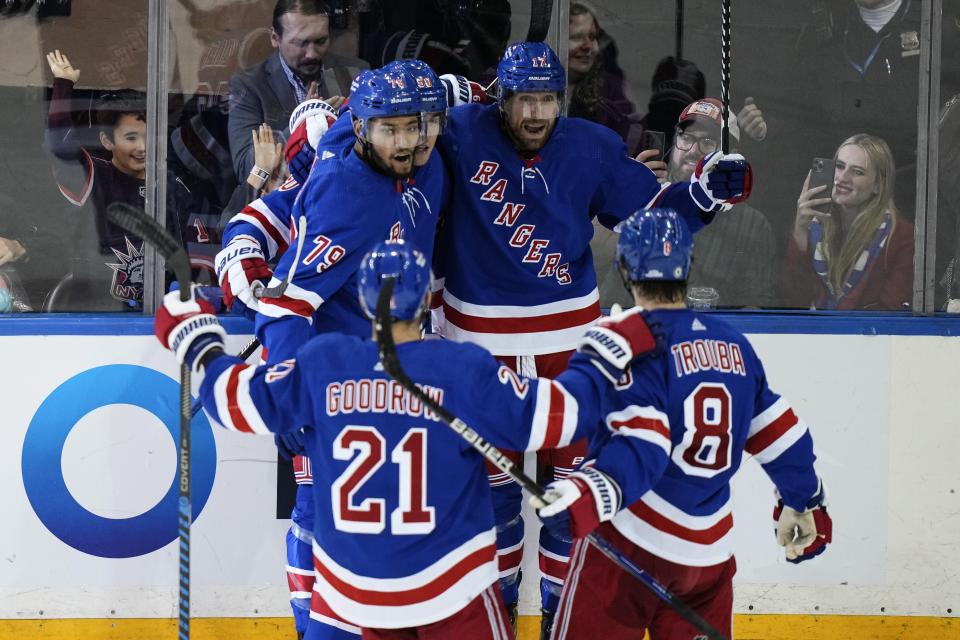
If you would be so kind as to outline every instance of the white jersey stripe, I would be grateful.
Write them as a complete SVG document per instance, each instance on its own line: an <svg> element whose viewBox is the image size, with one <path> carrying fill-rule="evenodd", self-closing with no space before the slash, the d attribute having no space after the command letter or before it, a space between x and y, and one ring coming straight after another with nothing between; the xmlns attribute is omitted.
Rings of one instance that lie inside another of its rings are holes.
<svg viewBox="0 0 960 640"><path fill-rule="evenodd" d="M757 462L761 464L766 464L774 460L791 447L807 433L809 427L801 420L799 420L777 439L761 451L754 453L754 457Z"/></svg>
<svg viewBox="0 0 960 640"><path fill-rule="evenodd" d="M237 385L234 400L237 408L243 416L253 433L265 435L272 433L263 421L258 411L250 394L250 381L258 369L252 366L247 366L239 372Z"/></svg>
<svg viewBox="0 0 960 640"><path fill-rule="evenodd" d="M444 289L444 302L461 313L480 319L485 318L534 318L566 312L577 311L587 308L599 301L599 290L595 288L586 295L545 304L526 306L500 305L485 305L475 304L463 301L452 294L448 289Z"/></svg>
<svg viewBox="0 0 960 640"><path fill-rule="evenodd" d="M492 353L503 355L538 355L573 350L588 329L595 324L596 318L590 322L555 331L536 331L528 333L486 333L469 331L455 325L449 318L445 317L443 321L442 336L448 339L460 342L470 342L480 345Z"/></svg>
<svg viewBox="0 0 960 640"><path fill-rule="evenodd" d="M772 423L779 418L785 413L791 409L790 405L785 399L781 397L776 402L752 419L748 433L748 438L754 435L764 428Z"/></svg>

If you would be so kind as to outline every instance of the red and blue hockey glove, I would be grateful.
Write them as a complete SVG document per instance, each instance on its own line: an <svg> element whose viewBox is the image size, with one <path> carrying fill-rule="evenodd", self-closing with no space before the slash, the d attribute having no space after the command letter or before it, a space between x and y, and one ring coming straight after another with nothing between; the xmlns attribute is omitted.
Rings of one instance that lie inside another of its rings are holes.
<svg viewBox="0 0 960 640"><path fill-rule="evenodd" d="M444 74L439 77L446 90L448 107L453 107L468 104L489 104L493 102L493 98L488 95L480 84L471 81L463 76L451 74Z"/></svg>
<svg viewBox="0 0 960 640"><path fill-rule="evenodd" d="M249 236L240 235L233 238L217 255L215 260L217 277L223 294L223 304L231 311L251 318L258 310L258 301L257 294L272 278L272 271L264 258L264 253L258 242Z"/></svg>
<svg viewBox="0 0 960 640"><path fill-rule="evenodd" d="M741 154L723 154L717 151L702 158L691 178L689 192L698 207L705 212L713 212L730 209L733 205L748 200L752 189L752 168Z"/></svg>
<svg viewBox="0 0 960 640"><path fill-rule="evenodd" d="M181 301L179 292L175 291L164 295L163 304L157 311L155 318L155 334L162 345L174 352L178 362L189 364L192 371L197 372L197 365L205 354L213 348L223 349L226 334L213 312L213 306L204 299Z"/></svg>
<svg viewBox="0 0 960 640"><path fill-rule="evenodd" d="M289 122L290 135L284 149L284 156L291 176L302 185L307 179L316 155L316 150L322 137L337 118L337 111L329 104L319 99L310 99L300 103L291 115Z"/></svg>
<svg viewBox="0 0 960 640"><path fill-rule="evenodd" d="M587 331L578 344L577 350L591 357L592 363L612 382L617 382L635 358L656 352L662 341L661 325L654 320L652 316L638 306L619 313L615 313L601 320Z"/></svg>
<svg viewBox="0 0 960 640"><path fill-rule="evenodd" d="M586 536L598 527L600 523L611 520L620 509L621 499L621 489L610 477L596 469L587 466L570 474L567 478L550 483L543 498L548 504L538 510L537 514L546 529L557 538L566 541Z"/></svg>
<svg viewBox="0 0 960 640"><path fill-rule="evenodd" d="M805 511L799 512L784 504L779 499L773 513L778 543L785 548L786 558L790 563L799 563L813 558L822 553L832 540L832 520L827 512L825 490L822 488L808 503Z"/></svg>
<svg viewBox="0 0 960 640"><path fill-rule="evenodd" d="M277 434L274 439L281 456L288 460L292 460L295 456L299 456L307 455L306 445L309 439L304 429L301 428L294 431Z"/></svg>

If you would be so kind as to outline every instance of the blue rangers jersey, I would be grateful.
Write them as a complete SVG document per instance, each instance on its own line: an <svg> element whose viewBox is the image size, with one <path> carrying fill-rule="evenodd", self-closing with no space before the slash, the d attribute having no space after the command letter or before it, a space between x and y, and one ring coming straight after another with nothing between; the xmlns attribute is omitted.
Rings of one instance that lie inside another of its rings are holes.
<svg viewBox="0 0 960 640"><path fill-rule="evenodd" d="M708 566L723 562L733 555L730 480L739 468L745 452L753 456L771 478L788 506L802 512L820 487L814 468L813 442L805 423L797 417L787 401L769 389L762 365L745 337L715 317L684 310L656 310L666 332L668 353L636 362L615 391L609 392L603 410L607 429L598 430L591 441L590 458L595 458L594 466L613 478L623 491L623 508L611 522L629 540L653 554L681 565Z"/></svg>
<svg viewBox="0 0 960 640"><path fill-rule="evenodd" d="M306 214L307 234L299 264L294 264L294 251L286 251L277 263L272 285L285 280L289 271L293 269L293 277L283 296L277 299L261 299L255 334L269 350L268 361L273 362L290 356L308 339L318 333L337 331L360 336L370 335L369 321L359 305L355 273L364 255L377 243L389 239L403 239L414 243L430 261L438 216L446 201L449 187L443 162L435 155L408 180L400 181L372 170L351 148L342 155L320 152L307 181L293 206L292 219Z"/></svg>
<svg viewBox="0 0 960 640"><path fill-rule="evenodd" d="M593 216L611 228L638 209L654 205L675 208L694 232L713 216L701 212L688 193L688 184L660 185L651 171L628 156L624 143L608 128L577 118L560 118L549 141L532 160L520 156L502 129L498 106L463 105L449 111L448 127L438 144L454 181L450 211L445 221L440 243L446 259L434 268L444 279L442 332L447 338L478 343L497 355L532 355L568 351L601 314L590 246Z"/></svg>
<svg viewBox="0 0 960 640"><path fill-rule="evenodd" d="M433 623L456 613L498 579L495 523L484 459L463 439L383 372L374 342L340 334L327 334L314 338L297 352L297 357L271 366L253 366L223 354L208 365L200 391L205 410L218 424L238 432L268 434L308 426L308 451L315 480L315 590L337 615L360 627L401 628ZM400 343L397 348L402 366L423 391L460 417L494 446L517 450L563 447L591 432L598 423L602 395L609 384L584 355L575 354L567 372L555 379L523 379L478 346L442 340Z"/></svg>

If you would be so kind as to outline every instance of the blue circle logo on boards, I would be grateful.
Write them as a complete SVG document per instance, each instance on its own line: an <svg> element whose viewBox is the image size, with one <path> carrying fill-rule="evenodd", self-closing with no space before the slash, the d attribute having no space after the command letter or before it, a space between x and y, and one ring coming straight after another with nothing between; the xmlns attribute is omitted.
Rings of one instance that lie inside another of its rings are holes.
<svg viewBox="0 0 960 640"><path fill-rule="evenodd" d="M21 459L23 480L27 496L36 514L49 531L69 546L92 555L110 558L128 558L144 555L159 549L178 538L178 479L175 473L169 489L161 500L145 513L128 518L108 518L92 513L78 503L70 493L63 477L61 458L66 439L79 420L94 409L115 404L130 404L150 412L162 421L175 441L179 444L179 384L167 376L152 369L133 365L107 365L85 371L60 384L41 404L27 429ZM216 467L216 447L210 423L202 411L193 418L191 435L193 519L201 513L213 486Z"/></svg>

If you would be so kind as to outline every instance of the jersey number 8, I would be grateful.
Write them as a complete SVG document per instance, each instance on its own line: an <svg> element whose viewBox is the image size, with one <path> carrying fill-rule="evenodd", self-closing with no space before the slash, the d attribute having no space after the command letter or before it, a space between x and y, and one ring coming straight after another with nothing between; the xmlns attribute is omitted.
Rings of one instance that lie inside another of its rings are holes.
<svg viewBox="0 0 960 640"><path fill-rule="evenodd" d="M732 405L730 392L723 383L701 383L684 399L684 421L685 433L682 441L672 454L673 461L688 475L707 478L713 477L729 469L731 465L731 449Z"/></svg>
<svg viewBox="0 0 960 640"><path fill-rule="evenodd" d="M338 460L353 460L331 486L331 498L335 527L339 530L354 533L380 534L386 527L385 510L386 499L381 498L365 498L357 505L355 497L362 487L385 462L386 440L375 427L350 425L343 429L333 443L333 457ZM435 508L426 505L426 487L427 431L423 428L411 428L393 449L390 458L399 468L398 507L393 510L390 517L391 533L395 535L426 534L435 528Z"/></svg>

